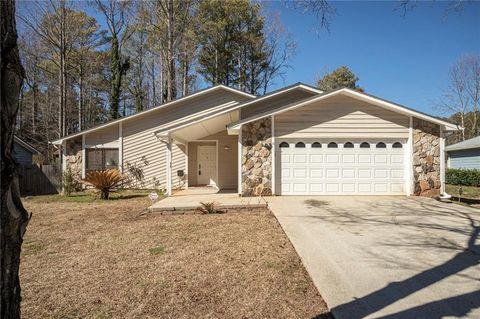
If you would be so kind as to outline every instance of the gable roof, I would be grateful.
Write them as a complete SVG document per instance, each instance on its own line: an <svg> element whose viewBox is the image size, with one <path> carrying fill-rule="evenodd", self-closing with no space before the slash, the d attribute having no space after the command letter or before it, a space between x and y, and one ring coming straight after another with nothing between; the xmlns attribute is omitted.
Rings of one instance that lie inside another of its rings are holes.
<svg viewBox="0 0 480 319"><path fill-rule="evenodd" d="M448 151L464 150L469 149L480 148L480 136L478 136L473 138L447 146L445 149Z"/></svg>
<svg viewBox="0 0 480 319"><path fill-rule="evenodd" d="M67 135L59 139L57 139L51 142L53 144L59 145L65 140L83 135L103 128L108 127L133 118L165 108L179 103L180 102L186 101L194 97L197 97L214 91L223 90L230 92L253 99L257 96L223 85L217 85L212 87L201 90L185 96L146 110L141 111L131 115L114 120L108 122L85 130L75 133Z"/></svg>
<svg viewBox="0 0 480 319"><path fill-rule="evenodd" d="M32 153L36 154L40 154L41 152L31 145L25 141L21 139L15 135L14 138L14 142L20 145L24 148L31 152Z"/></svg>
<svg viewBox="0 0 480 319"><path fill-rule="evenodd" d="M427 114L420 112L399 104L368 94L360 92L347 88L341 88L327 92L293 103L250 117L241 120L231 124L228 127L229 130L237 130L244 124L246 124L268 116L274 115L295 109L302 106L315 102L325 100L331 97L336 96L341 94L376 105L407 116L411 116L441 125L444 125L447 130L459 130L458 126Z"/></svg>
<svg viewBox="0 0 480 319"><path fill-rule="evenodd" d="M225 108L221 110L214 110L211 112L206 112L192 118L182 119L161 125L155 132L156 134L163 135L169 131L177 129L186 127L190 125L196 124L204 120L238 110L247 106L253 105L262 101L268 100L276 96L290 92L294 90L302 90L310 92L316 95L323 93L323 91L308 85L299 82L268 93L264 95L248 101Z"/></svg>

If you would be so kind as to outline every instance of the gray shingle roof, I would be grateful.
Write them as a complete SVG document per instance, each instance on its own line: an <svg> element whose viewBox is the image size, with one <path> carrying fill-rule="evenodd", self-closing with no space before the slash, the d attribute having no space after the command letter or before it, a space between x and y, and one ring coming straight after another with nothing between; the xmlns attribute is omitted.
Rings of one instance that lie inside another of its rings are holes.
<svg viewBox="0 0 480 319"><path fill-rule="evenodd" d="M480 148L480 136L478 136L473 138L454 144L450 145L445 148L447 152L448 151L451 151L469 149L476 148Z"/></svg>

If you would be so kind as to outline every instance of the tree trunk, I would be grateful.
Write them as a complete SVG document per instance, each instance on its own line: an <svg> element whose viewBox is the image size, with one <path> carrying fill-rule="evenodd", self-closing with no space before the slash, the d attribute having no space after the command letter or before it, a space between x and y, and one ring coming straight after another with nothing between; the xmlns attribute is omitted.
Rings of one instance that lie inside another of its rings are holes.
<svg viewBox="0 0 480 319"><path fill-rule="evenodd" d="M11 0L2 0L0 4L0 90L1 124L0 134L1 140L1 174L0 247L0 258L1 268L0 275L1 291L0 318L20 318L20 309L21 293L19 275L19 270L21 247L29 217L21 202L18 189L16 163L13 154L13 147L15 120L18 112L18 99L24 76L24 71L21 65L17 43L17 39L15 15L15 2Z"/></svg>
<svg viewBox="0 0 480 319"><path fill-rule="evenodd" d="M81 64L79 66L79 96L78 115L78 129L79 133L82 129L83 127L83 68Z"/></svg>

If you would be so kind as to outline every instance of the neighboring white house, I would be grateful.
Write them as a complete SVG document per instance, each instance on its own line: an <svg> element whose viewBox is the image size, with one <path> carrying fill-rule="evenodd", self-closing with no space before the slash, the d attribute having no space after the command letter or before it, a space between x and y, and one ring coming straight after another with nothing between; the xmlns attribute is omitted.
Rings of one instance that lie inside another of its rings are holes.
<svg viewBox="0 0 480 319"><path fill-rule="evenodd" d="M83 177L88 171L116 167L126 172L139 168L141 180L137 186L166 188L168 195L173 189L202 185L210 185L223 189L234 189L244 196L329 194L344 195L389 195L393 194L433 196L443 192L444 172L444 136L457 129L456 125L377 97L345 88L327 92L299 83L259 97L221 85L204 90L134 115L58 139L52 143L63 147L63 167L72 166Z"/></svg>
<svg viewBox="0 0 480 319"><path fill-rule="evenodd" d="M480 169L480 136L478 136L446 147L448 158L447 164L448 168L475 169Z"/></svg>

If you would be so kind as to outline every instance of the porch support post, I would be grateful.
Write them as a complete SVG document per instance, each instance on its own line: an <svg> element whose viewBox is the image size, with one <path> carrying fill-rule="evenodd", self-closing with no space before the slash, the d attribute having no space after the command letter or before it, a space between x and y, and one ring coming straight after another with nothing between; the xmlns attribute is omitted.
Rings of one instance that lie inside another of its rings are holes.
<svg viewBox="0 0 480 319"><path fill-rule="evenodd" d="M168 136L166 143L166 186L167 196L171 196L172 194L172 140L170 136Z"/></svg>
<svg viewBox="0 0 480 319"><path fill-rule="evenodd" d="M82 137L82 163L81 178L84 179L85 179L86 175L86 144L85 142L86 138L86 134L83 134Z"/></svg>
<svg viewBox="0 0 480 319"><path fill-rule="evenodd" d="M414 171L413 162L413 118L409 116L409 134L407 142L406 153L405 152L406 158L405 163L406 167L405 170L406 188L406 192L407 196L411 196L412 195L414 190L413 181L414 177L413 176L413 169Z"/></svg>
<svg viewBox="0 0 480 319"><path fill-rule="evenodd" d="M440 128L440 194L443 195L445 194L445 159L446 161L445 154L445 139L442 125Z"/></svg>
<svg viewBox="0 0 480 319"><path fill-rule="evenodd" d="M275 174L275 164L276 160L275 153L275 128L274 115L272 115L271 118L271 138L272 142L271 157L271 173L272 195L276 195L276 190L275 183L276 185Z"/></svg>
<svg viewBox="0 0 480 319"><path fill-rule="evenodd" d="M118 148L119 150L118 154L119 156L118 163L119 169L123 174L123 123L119 121L118 143L119 144Z"/></svg>
<svg viewBox="0 0 480 319"><path fill-rule="evenodd" d="M238 193L240 197L242 194L242 161L243 157L242 150L242 126L240 126L238 136L238 182Z"/></svg>

